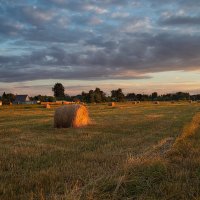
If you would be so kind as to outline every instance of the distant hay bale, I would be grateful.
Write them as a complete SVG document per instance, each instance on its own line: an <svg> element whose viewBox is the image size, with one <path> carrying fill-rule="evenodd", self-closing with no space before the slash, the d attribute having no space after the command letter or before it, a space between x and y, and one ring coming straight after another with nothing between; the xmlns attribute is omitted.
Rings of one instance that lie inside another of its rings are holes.
<svg viewBox="0 0 200 200"><path fill-rule="evenodd" d="M57 128L79 127L85 126L89 124L90 123L89 114L87 109L85 106L78 104L71 104L73 105L68 105L60 107L55 110L54 119L54 127Z"/></svg>
<svg viewBox="0 0 200 200"><path fill-rule="evenodd" d="M137 104L137 102L135 101L133 101L132 104Z"/></svg>
<svg viewBox="0 0 200 200"><path fill-rule="evenodd" d="M49 103L50 102L40 102L41 105L45 105Z"/></svg>
<svg viewBox="0 0 200 200"><path fill-rule="evenodd" d="M140 101L137 101L137 104L140 104Z"/></svg>
<svg viewBox="0 0 200 200"><path fill-rule="evenodd" d="M160 104L160 102L159 101L155 101L154 104Z"/></svg>
<svg viewBox="0 0 200 200"><path fill-rule="evenodd" d="M68 101L63 101L62 104L67 105L72 103Z"/></svg>
<svg viewBox="0 0 200 200"><path fill-rule="evenodd" d="M2 101L0 101L0 106L2 106Z"/></svg>
<svg viewBox="0 0 200 200"><path fill-rule="evenodd" d="M56 101L55 104L58 105L62 105L63 103L63 101Z"/></svg>
<svg viewBox="0 0 200 200"><path fill-rule="evenodd" d="M172 104L176 103L174 102L176 101L171 101Z"/></svg>
<svg viewBox="0 0 200 200"><path fill-rule="evenodd" d="M51 108L49 104L45 104L44 107L44 108L49 109Z"/></svg>
<svg viewBox="0 0 200 200"><path fill-rule="evenodd" d="M108 106L110 106L114 107L115 106L115 102L110 102L109 101Z"/></svg>

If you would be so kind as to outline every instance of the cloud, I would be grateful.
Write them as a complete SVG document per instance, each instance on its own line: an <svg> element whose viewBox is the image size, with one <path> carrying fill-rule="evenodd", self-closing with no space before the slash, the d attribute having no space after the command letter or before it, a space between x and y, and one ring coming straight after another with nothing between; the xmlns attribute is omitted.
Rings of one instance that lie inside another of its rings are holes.
<svg viewBox="0 0 200 200"><path fill-rule="evenodd" d="M13 1L0 1L0 41L2 41L0 52L0 82L18 82L30 80L51 79L89 80L150 79L149 73L180 70L183 71L199 70L200 38L198 24L200 23L200 19L197 14L200 9L194 5L199 5L199 0L188 1L180 0L167 2L155 0L131 1L127 0L123 1L119 0L103 0L101 1L89 0L87 2L79 0L75 1L69 0ZM191 9L195 9L195 14L191 13ZM176 9L178 10L176 15L173 14ZM189 35L187 27L191 30Z"/></svg>
<svg viewBox="0 0 200 200"><path fill-rule="evenodd" d="M160 24L163 25L173 25L171 26L184 25L186 26L191 25L200 25L200 16L194 16L196 17L192 16L172 16L168 17L164 19L160 20Z"/></svg>
<svg viewBox="0 0 200 200"><path fill-rule="evenodd" d="M108 10L107 9L92 5L86 5L85 7L84 5L84 10L89 11L95 12L95 13L99 14L103 14L108 12Z"/></svg>
<svg viewBox="0 0 200 200"><path fill-rule="evenodd" d="M60 79L74 79L78 80L95 79L124 79L149 78L147 74L164 71L189 70L193 70L198 69L200 60L199 56L200 50L200 36L179 35L161 34L154 36L150 34L143 34L145 35L131 36L127 36L119 41L113 41L113 45L111 45L102 40L102 43L96 44L104 48L92 50L84 50L84 48L80 48L79 51L73 53L58 47L45 48L45 49L33 52L29 55L10 57L0 57L0 61L2 64L1 68L0 81L5 82L44 79ZM90 40L90 45L93 43Z"/></svg>

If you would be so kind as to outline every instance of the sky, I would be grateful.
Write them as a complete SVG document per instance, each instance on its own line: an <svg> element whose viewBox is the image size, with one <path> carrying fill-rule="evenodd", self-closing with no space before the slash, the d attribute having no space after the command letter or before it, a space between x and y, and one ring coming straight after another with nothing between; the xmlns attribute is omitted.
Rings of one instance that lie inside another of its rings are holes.
<svg viewBox="0 0 200 200"><path fill-rule="evenodd" d="M99 87L108 93L113 89L122 88L125 93L133 92L138 93L150 93L156 91L161 94L181 91L193 93L200 93L200 0L170 0L166 1L156 0L0 0L0 96L4 91L16 94L26 94L33 95L42 94L53 95L51 88L58 81L65 86L66 93L73 95Z"/></svg>

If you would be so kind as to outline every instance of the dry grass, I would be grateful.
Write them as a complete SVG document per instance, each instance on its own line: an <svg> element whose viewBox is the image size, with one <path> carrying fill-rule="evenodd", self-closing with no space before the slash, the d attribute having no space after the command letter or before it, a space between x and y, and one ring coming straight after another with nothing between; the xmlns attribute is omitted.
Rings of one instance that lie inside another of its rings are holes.
<svg viewBox="0 0 200 200"><path fill-rule="evenodd" d="M108 109L107 104L88 105L88 109L95 124L78 129L54 129L52 125L55 107L44 109L39 106L4 106L0 108L0 199L4 200L17 199L61 200L94 199L179 199L199 199L200 175L200 151L199 142L200 138L198 104L190 104L186 103L174 104L163 102L160 106L156 106L151 103L142 103L137 105L127 104L118 104L124 109ZM150 115L155 115L163 117L147 117ZM178 139L174 141L179 135L182 139Z"/></svg>

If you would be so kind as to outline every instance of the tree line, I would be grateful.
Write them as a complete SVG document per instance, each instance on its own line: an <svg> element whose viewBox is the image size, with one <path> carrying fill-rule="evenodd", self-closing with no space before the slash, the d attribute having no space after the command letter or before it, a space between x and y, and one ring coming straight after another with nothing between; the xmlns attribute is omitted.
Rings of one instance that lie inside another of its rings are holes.
<svg viewBox="0 0 200 200"><path fill-rule="evenodd" d="M171 93L159 95L156 91L151 94L132 93L124 94L121 88L115 90L111 90L111 91L110 95L106 95L106 93L99 88L97 88L88 92L82 92L81 94L73 96L69 96L69 95L65 93L65 89L63 85L60 83L56 83L52 89L54 96L40 95L35 96L29 98L33 101L52 102L60 100L63 101L73 101L77 102L79 101L89 103L98 103L116 101L114 102L135 101L175 101L190 100L197 101L195 100L200 100L200 94L192 95L188 93L184 92ZM0 98L0 100L5 104L12 102L15 100L15 95L11 93L6 94L5 91Z"/></svg>

